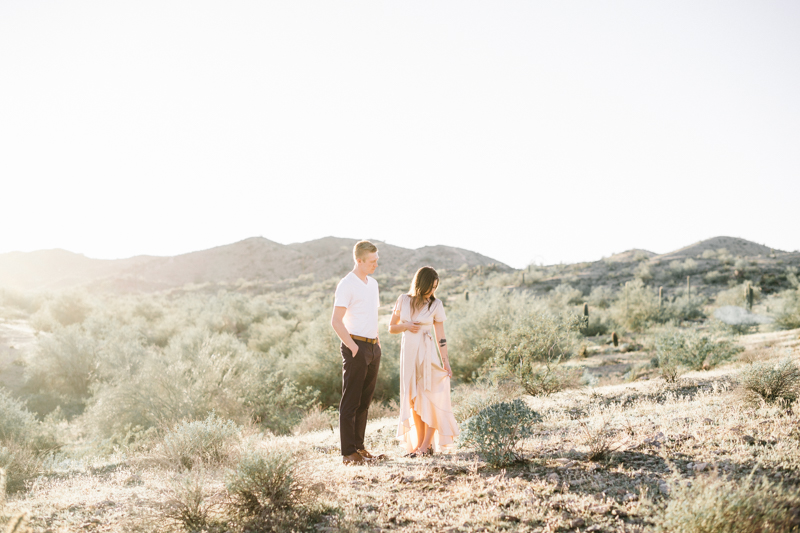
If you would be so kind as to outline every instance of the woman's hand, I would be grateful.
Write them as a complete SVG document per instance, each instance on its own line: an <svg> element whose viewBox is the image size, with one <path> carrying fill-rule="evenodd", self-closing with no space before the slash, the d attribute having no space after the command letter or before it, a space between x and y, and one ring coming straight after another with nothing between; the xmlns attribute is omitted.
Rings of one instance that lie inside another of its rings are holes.
<svg viewBox="0 0 800 533"><path fill-rule="evenodd" d="M449 378L452 378L452 371L449 364L446 364L445 366L445 370Z"/></svg>
<svg viewBox="0 0 800 533"><path fill-rule="evenodd" d="M413 322L406 322L408 323L404 323L404 324L406 331L408 331L412 333L416 333L419 331L420 327L419 323Z"/></svg>

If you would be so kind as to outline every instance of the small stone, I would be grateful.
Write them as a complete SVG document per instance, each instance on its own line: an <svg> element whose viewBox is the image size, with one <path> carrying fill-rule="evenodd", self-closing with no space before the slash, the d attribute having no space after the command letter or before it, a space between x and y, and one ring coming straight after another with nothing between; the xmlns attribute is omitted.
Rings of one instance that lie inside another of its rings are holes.
<svg viewBox="0 0 800 533"><path fill-rule="evenodd" d="M596 524L593 525L588 527L585 531L588 532L595 532L602 531L602 527L600 525Z"/></svg>
<svg viewBox="0 0 800 533"><path fill-rule="evenodd" d="M749 435L742 435L741 440L747 444L752 445L756 443L756 439L753 437Z"/></svg>
<svg viewBox="0 0 800 533"><path fill-rule="evenodd" d="M569 527L572 528L576 528L583 527L585 524L585 520L579 517L573 520L572 520Z"/></svg>
<svg viewBox="0 0 800 533"><path fill-rule="evenodd" d="M568 464L568 463L572 462L570 459L566 458L558 458L554 460L556 461L556 462L562 465Z"/></svg>
<svg viewBox="0 0 800 533"><path fill-rule="evenodd" d="M659 491L663 494L667 495L670 493L670 489L667 483L663 483L659 484Z"/></svg>
<svg viewBox="0 0 800 533"><path fill-rule="evenodd" d="M692 470L694 466L694 464L693 462L689 462L686 466L686 467L688 470Z"/></svg>
<svg viewBox="0 0 800 533"><path fill-rule="evenodd" d="M697 472L702 472L706 470L708 468L709 464L705 462L700 462L695 464L693 468Z"/></svg>
<svg viewBox="0 0 800 533"><path fill-rule="evenodd" d="M560 477L555 473L551 473L546 478L548 482L555 483L559 483L560 479Z"/></svg>
<svg viewBox="0 0 800 533"><path fill-rule="evenodd" d="M310 488L311 491L316 494L319 494L325 491L326 487L325 483L320 482L313 485Z"/></svg>
<svg viewBox="0 0 800 533"><path fill-rule="evenodd" d="M632 493L628 493L623 496L622 500L627 503L628 502L636 501L638 500L638 496Z"/></svg>
<svg viewBox="0 0 800 533"><path fill-rule="evenodd" d="M702 422L703 422L704 425L709 425L713 424L713 420L709 418L704 418Z"/></svg>

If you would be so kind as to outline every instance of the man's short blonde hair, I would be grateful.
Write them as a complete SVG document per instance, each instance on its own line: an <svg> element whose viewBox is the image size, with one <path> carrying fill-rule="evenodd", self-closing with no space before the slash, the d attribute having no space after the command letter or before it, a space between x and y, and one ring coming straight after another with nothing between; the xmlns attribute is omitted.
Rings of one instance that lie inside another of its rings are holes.
<svg viewBox="0 0 800 533"><path fill-rule="evenodd" d="M358 262L358 259L364 259L367 254L377 252L378 250L376 246L372 242L365 240L357 242L353 250L353 255L354 261Z"/></svg>

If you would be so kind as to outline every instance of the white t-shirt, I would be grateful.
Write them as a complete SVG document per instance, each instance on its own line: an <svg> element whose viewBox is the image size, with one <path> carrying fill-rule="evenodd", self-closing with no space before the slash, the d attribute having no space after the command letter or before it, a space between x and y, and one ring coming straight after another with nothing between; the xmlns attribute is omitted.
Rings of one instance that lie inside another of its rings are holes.
<svg viewBox="0 0 800 533"><path fill-rule="evenodd" d="M350 334L375 339L378 335L378 322L379 292L377 281L368 275L366 284L352 272L351 272L339 282L336 289L334 307L343 307L347 309L343 319L343 323Z"/></svg>

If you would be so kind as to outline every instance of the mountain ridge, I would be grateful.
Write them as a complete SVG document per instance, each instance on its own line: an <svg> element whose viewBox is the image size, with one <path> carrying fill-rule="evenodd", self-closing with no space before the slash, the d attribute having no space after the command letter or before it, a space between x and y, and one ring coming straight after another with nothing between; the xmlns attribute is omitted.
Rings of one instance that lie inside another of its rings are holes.
<svg viewBox="0 0 800 533"><path fill-rule="evenodd" d="M126 292L160 290L182 286L188 283L231 282L242 280L263 280L275 282L313 273L320 280L344 274L352 268L352 247L358 240L333 237L325 237L302 243L281 244L262 237L251 237L237 242L174 256L153 256L143 255L114 260L89 258L83 255L59 249L0 254L0 287L28 290L54 290L91 285L96 288ZM494 264L502 270L514 270L507 265L479 253L459 248L440 245L409 249L374 240L379 249L381 270L395 272L413 272L422 265L431 264L441 269L456 269L465 265L469 268Z"/></svg>
<svg viewBox="0 0 800 533"><path fill-rule="evenodd" d="M358 240L329 236L300 243L283 244L258 236L202 250L171 256L141 255L123 259L94 259L62 249L41 250L32 252L11 252L0 255L0 287L28 290L56 290L79 286L90 286L97 290L111 290L121 292L162 290L192 284L262 280L277 282L312 273L319 280L342 275L352 268L352 246ZM439 269L453 270L492 265L507 272L515 270L497 260L469 250L443 245L425 246L412 250L373 239L379 249L381 271L411 274L421 266L432 265ZM662 255L638 248L622 252L600 261L623 263L645 260L655 263L699 256L707 250L726 249L729 255L751 257L785 252L736 237L719 236L706 239Z"/></svg>

